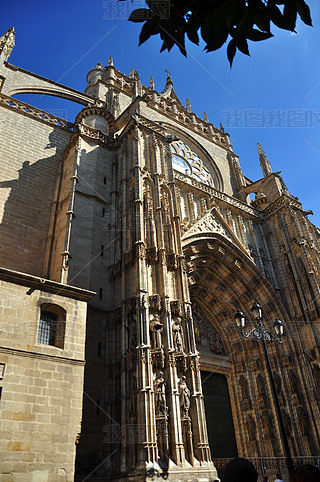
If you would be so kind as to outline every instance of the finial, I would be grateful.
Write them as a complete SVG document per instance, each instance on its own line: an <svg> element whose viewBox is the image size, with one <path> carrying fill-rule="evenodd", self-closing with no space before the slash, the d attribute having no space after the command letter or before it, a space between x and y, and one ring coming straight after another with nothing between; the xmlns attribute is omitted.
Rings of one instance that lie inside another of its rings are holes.
<svg viewBox="0 0 320 482"><path fill-rule="evenodd" d="M103 66L102 66L101 62L98 62L95 67L95 69L103 70Z"/></svg>
<svg viewBox="0 0 320 482"><path fill-rule="evenodd" d="M224 127L222 123L220 123L220 131L224 133L225 131Z"/></svg>
<svg viewBox="0 0 320 482"><path fill-rule="evenodd" d="M167 76L165 88L168 88L170 85L173 86L173 80L172 82L171 72L167 69L165 69L165 71L167 74Z"/></svg>
<svg viewBox="0 0 320 482"><path fill-rule="evenodd" d="M134 72L133 68L130 69L129 78L132 79L134 78Z"/></svg>
<svg viewBox="0 0 320 482"><path fill-rule="evenodd" d="M4 35L0 37L0 57L2 57L6 62L10 56L13 48L15 44L15 32L14 27L12 27L8 29L8 30Z"/></svg>
<svg viewBox="0 0 320 482"><path fill-rule="evenodd" d="M113 61L113 57L111 56L109 56L108 61L108 66L114 66Z"/></svg>
<svg viewBox="0 0 320 482"><path fill-rule="evenodd" d="M257 147L259 156L260 163L263 173L264 177L266 177L273 172L272 169L271 165L268 159L267 158L265 153L260 143L257 143Z"/></svg>
<svg viewBox="0 0 320 482"><path fill-rule="evenodd" d="M134 78L136 81L140 81L139 71L138 73L137 69L135 72L134 70Z"/></svg>
<svg viewBox="0 0 320 482"><path fill-rule="evenodd" d="M191 113L191 104L189 98L186 98L186 107L187 111Z"/></svg>
<svg viewBox="0 0 320 482"><path fill-rule="evenodd" d="M208 123L209 123L209 119L208 116L206 112L204 112L204 121Z"/></svg>
<svg viewBox="0 0 320 482"><path fill-rule="evenodd" d="M155 90L155 85L152 75L150 78L150 88L151 90Z"/></svg>

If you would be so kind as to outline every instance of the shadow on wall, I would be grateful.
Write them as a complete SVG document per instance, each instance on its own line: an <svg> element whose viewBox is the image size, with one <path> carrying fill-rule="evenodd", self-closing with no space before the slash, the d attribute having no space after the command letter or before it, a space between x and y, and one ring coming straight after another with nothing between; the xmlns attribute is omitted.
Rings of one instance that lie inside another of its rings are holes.
<svg viewBox="0 0 320 482"><path fill-rule="evenodd" d="M38 276L43 276L44 260L53 196L61 157L64 147L61 143L61 130L55 128L49 135L49 141L42 150L56 148L55 154L42 158L32 163L24 159L28 158L28 148L23 143L23 138L17 141L16 149L13 154L14 161L10 161L10 154L3 161L3 173L12 162L21 167L17 169L18 178L0 181L0 200L2 200L0 207L0 266ZM22 143L23 149L21 155L17 154ZM41 152L41 146L38 151Z"/></svg>

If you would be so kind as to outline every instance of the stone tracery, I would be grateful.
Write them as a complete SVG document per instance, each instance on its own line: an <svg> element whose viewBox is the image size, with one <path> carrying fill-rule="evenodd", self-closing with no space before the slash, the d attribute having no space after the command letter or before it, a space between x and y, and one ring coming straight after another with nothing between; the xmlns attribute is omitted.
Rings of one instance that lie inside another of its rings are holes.
<svg viewBox="0 0 320 482"><path fill-rule="evenodd" d="M214 187L214 181L209 169L206 164L187 144L182 141L173 141L171 145L173 164L174 169L175 169L194 178L200 182L204 183L210 186Z"/></svg>

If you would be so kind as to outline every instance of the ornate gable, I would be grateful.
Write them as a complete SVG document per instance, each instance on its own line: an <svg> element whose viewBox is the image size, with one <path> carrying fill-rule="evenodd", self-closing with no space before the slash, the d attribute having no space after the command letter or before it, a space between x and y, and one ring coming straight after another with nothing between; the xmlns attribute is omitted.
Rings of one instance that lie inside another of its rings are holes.
<svg viewBox="0 0 320 482"><path fill-rule="evenodd" d="M214 234L218 234L223 237L227 239L232 243L236 245L246 256L252 259L248 252L243 245L237 238L234 233L224 220L219 214L215 208L213 208L198 221L194 224L184 233L182 237L182 242L194 236L207 234L211 235Z"/></svg>

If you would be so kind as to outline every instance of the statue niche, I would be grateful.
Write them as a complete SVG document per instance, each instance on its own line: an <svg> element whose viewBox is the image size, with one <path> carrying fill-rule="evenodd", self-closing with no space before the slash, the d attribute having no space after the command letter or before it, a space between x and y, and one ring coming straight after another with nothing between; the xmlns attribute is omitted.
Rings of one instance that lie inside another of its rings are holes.
<svg viewBox="0 0 320 482"><path fill-rule="evenodd" d="M256 440L256 425L254 420L252 416L251 415L247 418L246 422L246 426L248 434L248 438L250 442Z"/></svg>
<svg viewBox="0 0 320 482"><path fill-rule="evenodd" d="M182 415L183 418L187 418L190 406L190 391L186 383L186 377L184 376L183 375L179 382L179 395L180 407Z"/></svg>
<svg viewBox="0 0 320 482"><path fill-rule="evenodd" d="M162 369L164 368L164 364L165 360L164 351L162 344L162 339L163 325L160 320L160 317L158 313L150 315L150 328L151 336L152 362L157 368Z"/></svg>
<svg viewBox="0 0 320 482"><path fill-rule="evenodd" d="M183 353L184 351L183 330L181 324L181 318L179 317L174 320L172 327L173 339L174 347L177 352Z"/></svg>
<svg viewBox="0 0 320 482"><path fill-rule="evenodd" d="M160 318L158 314L154 314L150 316L150 321L151 341L151 345L152 349L156 349L160 350L162 347L161 339L161 335L163 331L163 325L160 320Z"/></svg>
<svg viewBox="0 0 320 482"><path fill-rule="evenodd" d="M168 409L166 403L166 397L165 390L166 382L163 377L163 372L159 371L159 378L155 378L154 382L155 400L156 416L163 416L167 415L168 411Z"/></svg>
<svg viewBox="0 0 320 482"><path fill-rule="evenodd" d="M242 400L242 404L243 410L247 410L251 409L251 403L248 386L248 382L247 381L243 375L241 375L239 381L239 386Z"/></svg>
<svg viewBox="0 0 320 482"><path fill-rule="evenodd" d="M156 235L156 228L154 214L153 201L152 190L150 184L146 181L145 185L143 201L144 222L145 234L145 243L147 251L147 258L149 262L157 261Z"/></svg>

